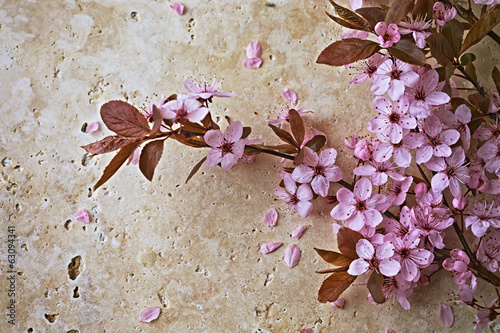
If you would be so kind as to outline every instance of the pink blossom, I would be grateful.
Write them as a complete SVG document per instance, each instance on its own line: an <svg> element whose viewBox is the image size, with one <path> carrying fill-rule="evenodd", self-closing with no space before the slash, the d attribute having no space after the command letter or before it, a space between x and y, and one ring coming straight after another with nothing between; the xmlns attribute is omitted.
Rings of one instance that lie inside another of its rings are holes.
<svg viewBox="0 0 500 333"><path fill-rule="evenodd" d="M401 274L406 281L418 281L420 277L420 269L428 266L434 260L434 255L428 250L418 247L420 240L420 231L415 229L401 238L397 236L393 233L389 233L384 239L386 241L390 241L394 246L394 254L393 258L399 261L401 265Z"/></svg>
<svg viewBox="0 0 500 333"><path fill-rule="evenodd" d="M236 94L227 92L221 92L216 89L220 89L221 83L216 83L215 78L210 85L205 81L202 85L193 80L185 80L184 85L185 89L189 91L191 94L193 96L201 98L205 100L209 100L213 97L232 97L237 96Z"/></svg>
<svg viewBox="0 0 500 333"><path fill-rule="evenodd" d="M387 48L391 47L395 43L399 42L401 37L399 32L399 28L396 24L392 23L388 25L384 22L378 22L375 26L374 31L378 35L377 39L382 47Z"/></svg>
<svg viewBox="0 0 500 333"><path fill-rule="evenodd" d="M305 218L309 216L313 208L313 204L308 201L313 198L313 194L311 189L308 184L302 184L297 187L296 183L293 179L291 174L284 172L282 176L285 186L285 190L278 188L274 189L274 194L278 196L283 201L288 204L289 208L295 211L301 216Z"/></svg>
<svg viewBox="0 0 500 333"><path fill-rule="evenodd" d="M396 205L398 206L404 203L405 199L406 199L407 193L413 181L413 177L410 176L405 178L401 181L394 181L391 187L388 188L388 192L387 201L391 206Z"/></svg>
<svg viewBox="0 0 500 333"><path fill-rule="evenodd" d="M302 237L303 233L306 228L306 226L299 226L292 232L291 237L298 239L300 239Z"/></svg>
<svg viewBox="0 0 500 333"><path fill-rule="evenodd" d="M154 307L148 307L142 311L141 310L140 317L140 322L150 322L158 318L158 317L160 313L160 308L156 306L152 306Z"/></svg>
<svg viewBox="0 0 500 333"><path fill-rule="evenodd" d="M457 198L453 198L452 203L453 207L458 210L461 211L463 211L467 205L468 201L466 197L461 196Z"/></svg>
<svg viewBox="0 0 500 333"><path fill-rule="evenodd" d="M173 119L178 122L182 122L187 121L194 123L199 122L205 118L209 111L209 109L205 107L194 97L187 93L177 94L177 99L166 103L160 109L161 114L163 118L168 119Z"/></svg>
<svg viewBox="0 0 500 333"><path fill-rule="evenodd" d="M411 160L411 156L410 149L415 149L420 147L425 143L425 139L422 133L417 133L411 132L407 129L403 129L403 136L402 141L396 144L389 142L383 142L379 144L376 148L373 153L373 157L375 161L379 162L383 162L389 160L392 156L395 163L400 167L405 168L410 166Z"/></svg>
<svg viewBox="0 0 500 333"><path fill-rule="evenodd" d="M368 161L371 157L372 153L369 146L368 142L364 139L357 141L354 151L354 156L359 159L363 161Z"/></svg>
<svg viewBox="0 0 500 333"><path fill-rule="evenodd" d="M100 128L100 122L99 124L98 120L87 125L85 129L85 133L89 134L98 131Z"/></svg>
<svg viewBox="0 0 500 333"><path fill-rule="evenodd" d="M496 142L500 142L500 125L497 123L483 122L479 128L475 130L473 137L480 141Z"/></svg>
<svg viewBox="0 0 500 333"><path fill-rule="evenodd" d="M479 308L476 314L475 323L476 321L475 328L475 333L480 333L483 329L487 327L489 322L493 320L498 316L498 312L494 310L498 309L498 305L500 298L496 298L491 302L489 307Z"/></svg>
<svg viewBox="0 0 500 333"><path fill-rule="evenodd" d="M486 232L490 226L497 229L500 228L500 207L492 203L488 206L486 203L482 204L477 202L473 202L467 207L468 211L471 215L466 217L464 221L466 229L470 227L473 234L477 237L482 237Z"/></svg>
<svg viewBox="0 0 500 333"><path fill-rule="evenodd" d="M278 218L278 214L276 210L277 209L269 209L265 214L263 220L263 222L269 227L271 227L275 226Z"/></svg>
<svg viewBox="0 0 500 333"><path fill-rule="evenodd" d="M477 280L475 276L471 275L470 285L465 283L458 286L457 291L459 297L461 301L467 304L471 304L474 300L474 295L476 291L477 287Z"/></svg>
<svg viewBox="0 0 500 333"><path fill-rule="evenodd" d="M460 136L464 150L467 151L470 147L471 133L468 124L471 120L472 115L470 110L465 104L461 104L455 111L455 113L447 110L444 110L438 113L438 115L443 124L455 129L460 133Z"/></svg>
<svg viewBox="0 0 500 333"><path fill-rule="evenodd" d="M452 195L456 198L462 196L462 191L460 183L466 183L469 177L467 168L465 165L465 154L462 147L456 147L449 157L443 158L433 156L426 164L429 169L438 173L433 176L431 183L433 191L437 192L441 192L449 186Z"/></svg>
<svg viewBox="0 0 500 333"><path fill-rule="evenodd" d="M436 214L430 207L414 207L412 210L412 221L416 229L420 230L421 236L426 236L432 245L437 248L440 249L444 248L443 238L442 231L452 225L454 221L453 217L445 216L440 216Z"/></svg>
<svg viewBox="0 0 500 333"><path fill-rule="evenodd" d="M174 12L175 12L179 15L183 15L184 13L184 9L185 9L184 5L178 2L175 2L170 5L170 6Z"/></svg>
<svg viewBox="0 0 500 333"><path fill-rule="evenodd" d="M476 152L478 156L485 160L485 168L487 172L493 173L497 173L500 168L500 142L488 141Z"/></svg>
<svg viewBox="0 0 500 333"><path fill-rule="evenodd" d="M263 254L267 254L272 252L274 251L282 245L284 243L278 242L269 242L271 243L266 243L261 245L261 251Z"/></svg>
<svg viewBox="0 0 500 333"><path fill-rule="evenodd" d="M346 31L344 35L341 36L341 39L353 38L357 38L362 40L366 40L369 35L370 34L366 31L357 30L353 29L343 29Z"/></svg>
<svg viewBox="0 0 500 333"><path fill-rule="evenodd" d="M285 251L284 259L290 269L297 265L300 259L301 255L300 249L295 244L291 244Z"/></svg>
<svg viewBox="0 0 500 333"><path fill-rule="evenodd" d="M456 8L454 6L450 7L452 8L446 9L444 4L441 2L436 2L433 7L433 17L435 21L438 26L443 27L446 22L451 20L456 16L457 12Z"/></svg>
<svg viewBox="0 0 500 333"><path fill-rule="evenodd" d="M88 211L83 208L81 208L76 212L74 216L76 220L86 223L89 223L90 221L90 216L88 212Z"/></svg>
<svg viewBox="0 0 500 333"><path fill-rule="evenodd" d="M338 166L334 165L337 154L336 150L332 148L323 150L319 155L308 147L304 147L304 159L303 164L295 168L292 174L292 178L299 183L311 183L311 186L314 192L324 197L328 195L329 183L332 182L336 182L342 179L343 175L341 170Z"/></svg>
<svg viewBox="0 0 500 333"><path fill-rule="evenodd" d="M363 0L349 0L351 8L354 10L356 10L362 7L363 3Z"/></svg>
<svg viewBox="0 0 500 333"><path fill-rule="evenodd" d="M360 67L352 67L360 71L360 73L356 74L353 79L348 83L352 85L364 83L369 77L372 83L374 81L378 67L386 60L386 57L379 53L376 53L370 57L366 60L359 62Z"/></svg>
<svg viewBox="0 0 500 333"><path fill-rule="evenodd" d="M418 119L424 119L430 114L430 106L434 106L444 104L450 102L450 96L445 93L438 90L439 75L436 70L429 70L421 75L418 83L409 89L406 93L410 104L409 109L410 114L414 116Z"/></svg>
<svg viewBox="0 0 500 333"><path fill-rule="evenodd" d="M366 164L358 167L353 170L354 175L369 176L371 181L372 181L373 185L378 186L382 185L386 183L389 177L397 181L402 181L406 178L404 176L397 172L393 163L388 161L379 163L380 162L370 161Z"/></svg>
<svg viewBox="0 0 500 333"><path fill-rule="evenodd" d="M260 41L252 41L247 47L246 51L247 59L244 60L243 64L246 68L255 69L260 67L262 63L262 48L259 42Z"/></svg>
<svg viewBox="0 0 500 333"><path fill-rule="evenodd" d="M387 276L395 276L400 271L401 267L398 261L391 259L394 253L394 246L389 242L385 242L375 248L367 239L360 239L356 245L356 252L360 258L355 260L351 263L347 272L351 275L356 276L363 274L369 271L375 270L381 274Z"/></svg>
<svg viewBox="0 0 500 333"><path fill-rule="evenodd" d="M338 205L332 209L331 214L332 217L337 220L346 221L348 227L356 231L360 230L365 224L375 228L383 219L381 214L376 208L382 199L380 196L372 196L372 184L367 178L362 178L355 183L354 193L345 188L339 189L337 193Z"/></svg>
<svg viewBox="0 0 500 333"><path fill-rule="evenodd" d="M213 167L220 163L223 170L227 171L235 165L239 159L243 156L245 144L245 139L241 139L243 132L243 127L240 121L236 121L228 126L224 134L219 130L210 130L204 134L205 142L213 148L208 153L206 163L208 167Z"/></svg>
<svg viewBox="0 0 500 333"><path fill-rule="evenodd" d="M470 258L466 254L466 253L459 249L453 249L450 253L450 257L445 259L442 264L442 265L445 270L453 272L453 277L456 284L459 285L464 284L466 279L470 277L472 273L468 269L470 262Z"/></svg>
<svg viewBox="0 0 500 333"><path fill-rule="evenodd" d="M399 30L400 34L404 35L412 33L412 35L415 41L417 46L422 49L424 48L426 43L425 39L431 35L431 33L424 31L431 26L429 22L424 21L424 19L420 17L415 18L417 19L410 18L409 22L402 21L398 24L401 26Z"/></svg>
<svg viewBox="0 0 500 333"><path fill-rule="evenodd" d="M400 273L396 275L391 277L384 276L383 282L382 286L385 297L390 301L396 299L405 310L410 310L410 304L407 299L412 293L416 285L415 283L406 281Z"/></svg>
<svg viewBox="0 0 500 333"><path fill-rule="evenodd" d="M477 258L480 262L484 264L486 268L492 272L498 271L499 267L498 263L500 260L500 229L494 229L494 230L484 235L476 253Z"/></svg>
<svg viewBox="0 0 500 333"><path fill-rule="evenodd" d="M399 100L403 95L405 91L405 87L413 87L419 82L419 75L412 70L410 65L399 60L388 59L383 63L381 64L377 70L375 79L371 88L371 92L375 95L382 95L386 92L393 101Z"/></svg>
<svg viewBox="0 0 500 333"><path fill-rule="evenodd" d="M394 219L390 218L384 218L382 222L383 227L387 233L393 233L400 238L405 236L413 229L413 225L411 222L411 213L410 209L406 206L404 206L401 211L400 216L400 220L398 221Z"/></svg>
<svg viewBox="0 0 500 333"><path fill-rule="evenodd" d="M379 140L384 142L389 141L395 144L399 143L403 137L403 128L408 129L412 129L417 126L417 122L413 116L405 114L409 106L408 101L404 96L399 100L393 103L385 97L378 96L374 99L373 103L379 115L371 119L368 125L368 130L376 133Z"/></svg>
<svg viewBox="0 0 500 333"><path fill-rule="evenodd" d="M297 97L296 93L292 90L288 88L284 88L282 92L283 97L289 104L281 108L283 109L277 113L277 119L267 120L268 123L274 125L278 125L287 120L288 120L290 108L296 110L299 115L308 113L312 113L315 111L308 109L302 107L298 108L300 101Z"/></svg>
<svg viewBox="0 0 500 333"><path fill-rule="evenodd" d="M441 157L447 157L451 155L452 151L450 146L458 141L460 134L457 130L451 129L443 130L443 125L436 116L430 114L423 122L421 126L424 134L423 138L425 142L418 150L416 153L416 162L420 164L428 162L432 156Z"/></svg>
<svg viewBox="0 0 500 333"><path fill-rule="evenodd" d="M443 326L447 327L451 327L453 323L454 319L454 317L452 311L450 307L446 305L441 303L440 306L439 315L439 319Z"/></svg>

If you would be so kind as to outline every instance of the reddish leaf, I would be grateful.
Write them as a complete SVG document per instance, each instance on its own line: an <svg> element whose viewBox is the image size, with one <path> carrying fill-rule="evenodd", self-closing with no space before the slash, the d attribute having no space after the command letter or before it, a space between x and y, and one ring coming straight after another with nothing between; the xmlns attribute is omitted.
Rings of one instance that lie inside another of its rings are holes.
<svg viewBox="0 0 500 333"><path fill-rule="evenodd" d="M459 57L462 44L462 41L464 32L464 28L461 22L454 19L449 21L443 26L442 33L446 38L451 46L453 53L454 57Z"/></svg>
<svg viewBox="0 0 500 333"><path fill-rule="evenodd" d="M414 17L423 17L432 18L433 14L433 7L434 1L430 0L416 0L416 3L413 10L412 15Z"/></svg>
<svg viewBox="0 0 500 333"><path fill-rule="evenodd" d="M150 142L144 146L142 150L139 163L139 167L144 176L150 181L151 181L153 177L154 171L162 155L164 146L164 139L160 139L162 140L157 140Z"/></svg>
<svg viewBox="0 0 500 333"><path fill-rule="evenodd" d="M468 48L482 40L482 38L496 26L500 21L500 4L498 4L493 7L487 12L476 22L473 25L466 36L460 51L460 55L468 49Z"/></svg>
<svg viewBox="0 0 500 333"><path fill-rule="evenodd" d="M327 262L336 266L349 266L353 259L348 258L340 253L332 251L325 250L314 248L319 255Z"/></svg>
<svg viewBox="0 0 500 333"><path fill-rule="evenodd" d="M477 82L478 81L477 76L475 65L472 63L471 63L466 66L465 65L465 70L473 80Z"/></svg>
<svg viewBox="0 0 500 333"><path fill-rule="evenodd" d="M323 303L328 302L332 302L336 301L345 290L354 282L357 277L350 275L346 272L333 273L333 274L326 278L322 284L318 293L318 300Z"/></svg>
<svg viewBox="0 0 500 333"><path fill-rule="evenodd" d="M113 158L105 169L102 176L94 186L93 190L95 191L115 174L116 172L123 164L140 144L141 141L138 142L130 143L119 150L117 154Z"/></svg>
<svg viewBox="0 0 500 333"><path fill-rule="evenodd" d="M356 251L356 245L359 240L363 238L363 235L358 232L352 230L341 226L337 234L337 241L338 247L341 253L345 256L353 260L358 258Z"/></svg>
<svg viewBox="0 0 500 333"><path fill-rule="evenodd" d="M123 147L131 143L137 142L143 139L139 138L129 138L118 136L109 136L95 142L81 147L89 153L97 155L98 154L102 154L114 151Z"/></svg>
<svg viewBox="0 0 500 333"><path fill-rule="evenodd" d="M334 6L337 13L341 18L354 24L363 28L358 28L358 30L363 30L372 31L370 24L362 17L358 15L354 12L346 8L339 5L333 1L329 0L332 5Z"/></svg>
<svg viewBox="0 0 500 333"><path fill-rule="evenodd" d="M407 63L421 66L425 65L426 61L423 51L410 41L408 40L401 40L396 44L388 49L390 53L399 59Z"/></svg>
<svg viewBox="0 0 500 333"><path fill-rule="evenodd" d="M380 49L379 44L372 41L355 38L347 38L333 43L323 50L317 59L317 63L330 65L331 66L341 66L353 63L354 62L368 58Z"/></svg>
<svg viewBox="0 0 500 333"><path fill-rule="evenodd" d="M339 24L347 28L357 30L372 31L363 26L360 26L356 24L351 21L347 21L341 18L336 17L331 14L327 12L326 11L327 16L334 21Z"/></svg>
<svg viewBox="0 0 500 333"><path fill-rule="evenodd" d="M451 46L446 38L443 34L439 33L434 33L426 39L431 51L432 56L436 59L438 63L444 67L452 62L454 57L453 50Z"/></svg>
<svg viewBox="0 0 500 333"><path fill-rule="evenodd" d="M305 134L305 129L303 121L301 117L297 111L293 109L289 109L289 121L292 133L295 139L299 146L301 146L304 140Z"/></svg>
<svg viewBox="0 0 500 333"><path fill-rule="evenodd" d="M298 166L302 164L304 159L304 150L302 149L301 148L295 157L293 161L293 165L296 166Z"/></svg>
<svg viewBox="0 0 500 333"><path fill-rule="evenodd" d="M181 143L185 145L197 148L200 148L209 147L201 137L195 136L188 136L190 137L180 134L174 134L173 133L172 138Z"/></svg>
<svg viewBox="0 0 500 333"><path fill-rule="evenodd" d="M495 66L492 71L492 78L495 84L496 88L499 94L500 92L500 72L496 66Z"/></svg>
<svg viewBox="0 0 500 333"><path fill-rule="evenodd" d="M311 149L316 152L320 152L318 151L325 145L326 141L326 137L323 135L316 135L305 144L305 146L309 147Z"/></svg>
<svg viewBox="0 0 500 333"><path fill-rule="evenodd" d="M370 26L374 27L378 22L384 21L386 15L386 11L384 9L377 7L364 7L357 9L355 12L359 14L369 22Z"/></svg>
<svg viewBox="0 0 500 333"><path fill-rule="evenodd" d="M198 134L204 135L207 131L208 130L204 127L196 123L192 123L188 121L182 123L182 130L185 131Z"/></svg>
<svg viewBox="0 0 500 333"><path fill-rule="evenodd" d="M292 145L297 148L299 148L299 146L290 133L275 126L271 124L268 124L268 125L280 139Z"/></svg>
<svg viewBox="0 0 500 333"><path fill-rule="evenodd" d="M193 168L188 176L186 180L186 183L194 176L203 164L207 158L206 156L200 160Z"/></svg>
<svg viewBox="0 0 500 333"><path fill-rule="evenodd" d="M153 110L152 120L153 118L153 127L151 130L151 132L150 137L154 137L160 133L160 131L161 125L163 121L161 113L157 106L154 103L152 108Z"/></svg>
<svg viewBox="0 0 500 333"><path fill-rule="evenodd" d="M251 133L252 130L251 127L243 127L243 133L241 138L244 139L248 137Z"/></svg>
<svg viewBox="0 0 500 333"><path fill-rule="evenodd" d="M372 297L375 302L380 304L384 303L386 299L385 298L383 290L383 283L384 277L380 274L375 271L374 270L371 274L367 283L368 290L369 290Z"/></svg>
<svg viewBox="0 0 500 333"><path fill-rule="evenodd" d="M394 23L398 23L405 18L408 14L413 8L414 6L415 0L401 0L397 1L394 1L392 5L388 11L384 21L385 21L386 24Z"/></svg>
<svg viewBox="0 0 500 333"><path fill-rule="evenodd" d="M123 101L115 101L106 102L101 108L101 117L106 126L112 131L121 136L128 137L143 137L149 134L150 132L149 124L145 117L133 106Z"/></svg>
<svg viewBox="0 0 500 333"><path fill-rule="evenodd" d="M206 129L213 129L218 130L221 128L214 122L213 122L210 111L206 116L201 122Z"/></svg>

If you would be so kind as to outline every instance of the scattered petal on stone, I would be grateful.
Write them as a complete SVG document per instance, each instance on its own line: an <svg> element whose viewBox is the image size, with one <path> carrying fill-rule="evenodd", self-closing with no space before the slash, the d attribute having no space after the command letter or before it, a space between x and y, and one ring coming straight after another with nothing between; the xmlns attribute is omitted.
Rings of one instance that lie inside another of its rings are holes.
<svg viewBox="0 0 500 333"><path fill-rule="evenodd" d="M296 103L297 101L297 96L294 91L287 88L284 88L282 92L282 96L288 101L292 103Z"/></svg>
<svg viewBox="0 0 500 333"><path fill-rule="evenodd" d="M170 5L170 6L174 12L175 11L178 15L183 15L184 13L184 5L178 2L175 2Z"/></svg>
<svg viewBox="0 0 500 333"><path fill-rule="evenodd" d="M260 41L252 41L247 47L246 52L247 58L260 58L262 54L262 48L259 42Z"/></svg>
<svg viewBox="0 0 500 333"><path fill-rule="evenodd" d="M89 134L95 132L99 130L100 126L99 122L96 121L91 123L86 126L85 133Z"/></svg>
<svg viewBox="0 0 500 333"><path fill-rule="evenodd" d="M261 245L261 252L265 254L271 253L281 246L284 243L278 242L269 242L271 243L266 243Z"/></svg>
<svg viewBox="0 0 500 333"><path fill-rule="evenodd" d="M335 302L331 302L332 305L338 308L342 309L344 308L344 304L345 302L343 298L341 297L339 297Z"/></svg>
<svg viewBox="0 0 500 333"><path fill-rule="evenodd" d="M451 327L453 323L454 319L453 312L452 314L452 309L448 306L444 304L441 303L440 306L439 315L439 319L442 324L446 327Z"/></svg>
<svg viewBox="0 0 500 333"><path fill-rule="evenodd" d="M82 208L76 212L74 216L76 220L86 223L89 223L90 221L90 217L88 211Z"/></svg>
<svg viewBox="0 0 500 333"><path fill-rule="evenodd" d="M298 239L300 239L301 238L303 233L306 228L306 226L299 226L292 232L291 237Z"/></svg>
<svg viewBox="0 0 500 333"><path fill-rule="evenodd" d="M152 306L154 307L148 307L141 312L140 315L140 322L150 322L158 318L158 317L160 313L160 308L156 306Z"/></svg>
<svg viewBox="0 0 500 333"><path fill-rule="evenodd" d="M390 328L388 328L385 333L396 333Z"/></svg>
<svg viewBox="0 0 500 333"><path fill-rule="evenodd" d="M272 208L267 211L264 216L263 221L268 227L272 227L275 226L278 218L278 214L276 210L277 209Z"/></svg>
<svg viewBox="0 0 500 333"><path fill-rule="evenodd" d="M300 259L301 253L299 248L294 244L292 244L286 249L284 259L290 269L297 265Z"/></svg>
<svg viewBox="0 0 500 333"><path fill-rule="evenodd" d="M262 59L260 58L256 58L248 58L243 61L244 68L245 67L251 69L256 69L260 67L262 63Z"/></svg>

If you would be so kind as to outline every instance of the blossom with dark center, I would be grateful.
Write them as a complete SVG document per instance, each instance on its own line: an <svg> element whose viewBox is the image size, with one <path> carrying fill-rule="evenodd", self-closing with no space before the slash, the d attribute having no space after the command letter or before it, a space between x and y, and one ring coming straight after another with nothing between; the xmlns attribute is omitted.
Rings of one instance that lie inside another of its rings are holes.
<svg viewBox="0 0 500 333"><path fill-rule="evenodd" d="M400 27L399 30L400 34L404 35L412 33L412 35L415 41L417 46L422 49L424 48L426 43L425 39L431 35L431 33L424 31L431 26L429 22L424 21L423 17L417 17L416 19L410 18L409 22L402 21L399 23Z"/></svg>
<svg viewBox="0 0 500 333"><path fill-rule="evenodd" d="M243 156L245 144L245 139L241 139L243 132L243 127L241 122L237 121L229 125L224 134L219 130L209 130L204 136L205 142L212 147L207 156L206 164L210 167L216 166L220 163L223 170L228 170L236 164L239 159Z"/></svg>
<svg viewBox="0 0 500 333"><path fill-rule="evenodd" d="M395 276L400 271L401 267L399 262L391 258L394 253L394 246L388 241L381 244L375 248L372 243L365 239L360 239L356 245L356 252L360 258L355 260L351 263L347 272L351 275L356 276L360 275L369 271L373 271L374 270L385 276Z"/></svg>
<svg viewBox="0 0 500 333"><path fill-rule="evenodd" d="M467 210L471 216L467 216L464 221L466 229L470 227L473 234L478 237L482 237L486 232L490 226L497 229L500 228L500 207L495 205L493 201L489 207L486 203L482 204L477 202L473 202L467 208Z"/></svg>
<svg viewBox="0 0 500 333"><path fill-rule="evenodd" d="M313 208L313 204L309 202L313 197L313 193L311 189L308 184L301 184L298 188L296 183L293 179L291 174L283 171L282 176L284 183L286 189L278 188L274 189L274 194L276 195L289 206L289 208L295 211L301 216L305 218L309 216Z"/></svg>
<svg viewBox="0 0 500 333"><path fill-rule="evenodd" d="M438 90L439 75L436 70L429 70L422 74L418 83L405 92L410 104L409 107L409 113L419 119L425 119L430 113L430 106L435 106L444 104L450 102L450 96Z"/></svg>
<svg viewBox="0 0 500 333"><path fill-rule="evenodd" d="M433 177L431 181L432 190L435 192L441 192L449 186L451 192L455 199L462 195L462 191L460 183L467 183L469 178L468 170L465 165L465 153L462 147L455 148L450 156L446 158L441 158L433 156L425 165L431 170L437 172Z"/></svg>
<svg viewBox="0 0 500 333"><path fill-rule="evenodd" d="M361 67L355 68L361 71L348 83L352 85L364 83L369 77L372 84L375 78L377 70L380 65L386 60L386 57L379 53L375 53L375 54L366 60L359 62L360 66Z"/></svg>
<svg viewBox="0 0 500 333"><path fill-rule="evenodd" d="M397 59L388 59L381 64L377 70L375 79L371 88L371 92L375 95L382 95L386 92L393 101L399 100L403 95L405 91L405 87L412 87L416 85L420 78L418 74L413 71L410 65Z"/></svg>
<svg viewBox="0 0 500 333"><path fill-rule="evenodd" d="M205 81L202 85L193 80L184 80L184 87L189 91L192 96L201 98L205 100L209 100L213 97L233 97L238 95L233 93L225 92L218 91L221 85L220 83L216 83L215 77L210 85Z"/></svg>
<svg viewBox="0 0 500 333"><path fill-rule="evenodd" d="M439 249L444 248L443 237L443 230L447 228L452 225L454 221L453 217L446 216L439 216L432 211L434 210L430 207L414 207L412 210L412 222L414 225L414 227L420 231L421 235L427 237L431 245Z"/></svg>
<svg viewBox="0 0 500 333"><path fill-rule="evenodd" d="M176 100L170 101L163 105L160 109L161 114L164 119L172 119L177 122L181 122L188 121L194 123L199 122L205 118L209 111L209 109L205 107L194 97L187 93L181 93L183 94L178 94Z"/></svg>

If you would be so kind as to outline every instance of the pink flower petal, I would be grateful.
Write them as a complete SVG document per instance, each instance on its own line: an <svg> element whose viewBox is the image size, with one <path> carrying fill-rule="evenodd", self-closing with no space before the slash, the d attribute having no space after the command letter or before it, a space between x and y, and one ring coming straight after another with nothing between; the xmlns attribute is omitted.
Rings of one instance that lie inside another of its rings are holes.
<svg viewBox="0 0 500 333"><path fill-rule="evenodd" d="M90 217L88 211L83 208L76 212L74 216L76 220L86 223L89 223L90 221Z"/></svg>
<svg viewBox="0 0 500 333"><path fill-rule="evenodd" d="M243 61L243 66L250 69L256 69L260 67L262 63L262 60L263 59L254 57L255 58L248 58Z"/></svg>
<svg viewBox="0 0 500 333"><path fill-rule="evenodd" d="M298 239L300 239L301 238L303 233L306 228L306 226L299 226L292 232L291 237Z"/></svg>
<svg viewBox="0 0 500 333"><path fill-rule="evenodd" d="M150 322L158 318L158 317L160 313L160 308L156 306L152 306L154 307L148 307L141 312L140 315L140 322Z"/></svg>
<svg viewBox="0 0 500 333"><path fill-rule="evenodd" d="M261 245L261 252L265 254L271 253L281 246L284 243L278 242L269 242L271 243L266 243Z"/></svg>
<svg viewBox="0 0 500 333"><path fill-rule="evenodd" d="M93 122L87 125L85 132L85 133L89 134L98 131L100 127L100 123L96 121L97 122Z"/></svg>
<svg viewBox="0 0 500 333"><path fill-rule="evenodd" d="M294 244L292 244L286 249L284 259L287 264L290 268L292 268L298 264L301 254L300 249Z"/></svg>
<svg viewBox="0 0 500 333"><path fill-rule="evenodd" d="M275 226L278 218L278 214L276 210L277 209L272 208L267 211L264 216L263 221L268 227L272 227Z"/></svg>
<svg viewBox="0 0 500 333"><path fill-rule="evenodd" d="M184 13L184 5L178 2L175 2L170 5L170 6L174 12L175 12L179 15L183 15Z"/></svg>
<svg viewBox="0 0 500 333"><path fill-rule="evenodd" d="M282 96L288 101L294 103L296 103L297 99L295 92L287 88L284 88L282 92Z"/></svg>
<svg viewBox="0 0 500 333"><path fill-rule="evenodd" d="M339 297L335 302L331 302L332 305L338 308L342 309L344 308L344 304L345 302L343 298Z"/></svg>
<svg viewBox="0 0 500 333"><path fill-rule="evenodd" d="M450 307L446 305L441 303L440 306L439 315L439 319L442 324L446 327L451 327L453 323L454 319L454 317L452 311Z"/></svg>
<svg viewBox="0 0 500 333"><path fill-rule="evenodd" d="M247 58L260 58L262 55L262 48L259 42L260 41L252 41L247 47L246 52Z"/></svg>

